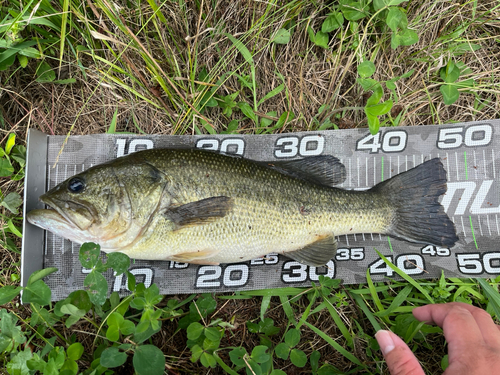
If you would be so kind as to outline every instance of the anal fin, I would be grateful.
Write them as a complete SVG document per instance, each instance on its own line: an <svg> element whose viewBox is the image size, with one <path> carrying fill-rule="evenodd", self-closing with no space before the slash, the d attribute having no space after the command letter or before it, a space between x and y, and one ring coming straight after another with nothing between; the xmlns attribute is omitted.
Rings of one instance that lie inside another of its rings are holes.
<svg viewBox="0 0 500 375"><path fill-rule="evenodd" d="M324 237L323 237L301 249L292 252L288 252L284 254L286 256L301 263L311 266L319 267L324 265L335 256L337 249L337 242L333 235L329 235Z"/></svg>

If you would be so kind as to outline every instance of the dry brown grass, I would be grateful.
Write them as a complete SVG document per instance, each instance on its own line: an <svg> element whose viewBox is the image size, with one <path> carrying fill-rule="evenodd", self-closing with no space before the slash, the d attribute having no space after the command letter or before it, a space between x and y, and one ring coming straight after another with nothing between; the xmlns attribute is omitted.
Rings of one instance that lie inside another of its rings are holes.
<svg viewBox="0 0 500 375"><path fill-rule="evenodd" d="M185 99L194 103L197 97L192 80L203 66L213 74L213 83L225 72L249 73L248 65L222 32L241 37L249 50L254 52L258 99L282 83L277 73L283 75L286 90L262 105L259 112L292 110L297 118L280 131L312 130L312 120L321 105L328 103L335 112L346 107L363 107L363 91L356 82L356 68L361 59L371 58L378 67L374 78L383 81L415 69L415 73L410 78L397 82L398 103L407 111L401 124L408 126L498 118L499 114L499 89L500 71L498 37L498 10L483 17L478 16L495 5L495 1L479 2L474 20L471 13L475 2L451 3L445 1L413 2L408 10L410 25L418 31L421 40L413 46L390 49L389 33L383 33L381 28L370 28L355 56L352 46L353 36L340 29L331 36L330 51L312 45L305 29L306 24L318 30L327 13L323 4L308 4L275 13L272 24L256 29L255 23L265 10L265 3L241 3L228 1L219 3L215 9L204 2L204 19L200 20L200 11L190 2L185 10L172 3L163 12L168 22L168 28L154 29L150 22L140 33L141 21L145 22L152 13L146 9L126 13L130 30L138 33L142 45L148 49ZM68 54L64 74L78 79L76 84L65 86L37 83L33 79L36 60L9 79L8 73L0 73L4 83L0 105L6 121L21 135L29 125L50 133L65 134L73 124L73 135L105 132L116 107L119 112L119 130L136 131L131 120L133 115L145 133L170 134L176 129L171 120L183 120L181 127L187 133L193 133L193 121L200 126L196 115L177 97L173 100L160 88L135 47L124 48L131 38L118 30L105 17L100 21L90 19L89 24L122 43L109 43L115 52L125 50L119 62L99 40L92 41L103 49L79 53L80 61L86 68L86 80L82 75L75 58ZM464 63L473 71L466 78L474 78L477 83L474 93L466 93L452 106L444 105L439 89L440 80L438 71L451 57ZM108 67L99 60L91 58L92 53L116 64L128 73L114 75L122 78L125 85L152 101L156 106L148 103L109 80ZM269 39L277 29L292 19L297 24L291 41L288 45L269 44ZM225 117L219 108L211 108L204 113L218 131L224 130L231 118ZM352 126L366 126L364 113L360 110L345 110L340 116L353 122ZM241 90L236 76L230 76L218 91L222 96ZM451 50L456 44L467 42L481 44L480 50L459 55ZM465 33L451 41L441 40L466 22L470 24ZM252 133L255 129L251 120L242 120L239 131ZM251 102L251 93L245 88L238 99ZM478 100L485 102L485 108L478 109ZM242 119L241 112L232 116ZM171 119L167 114L168 110L174 115Z"/></svg>

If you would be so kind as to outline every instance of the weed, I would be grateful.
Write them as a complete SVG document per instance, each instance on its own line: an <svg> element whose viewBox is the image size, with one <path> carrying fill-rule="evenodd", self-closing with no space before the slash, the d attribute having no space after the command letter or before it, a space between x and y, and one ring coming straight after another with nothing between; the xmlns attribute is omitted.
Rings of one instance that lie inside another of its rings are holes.
<svg viewBox="0 0 500 375"><path fill-rule="evenodd" d="M458 88L473 88L475 84L474 78L469 79L458 82L460 75L469 74L471 73L471 70L462 63L455 63L454 61L450 60L445 67L441 68L439 72L441 78L445 83L440 86L440 91L443 96L443 100L446 105L450 105L454 103L458 100L460 94Z"/></svg>
<svg viewBox="0 0 500 375"><path fill-rule="evenodd" d="M19 215L19 207L23 205L23 200L19 193L15 191L10 192L5 195L0 189L0 206L3 206L8 212L0 213L0 217L2 222L2 238L0 238L0 246L16 253L20 254L18 247L11 237L22 238L21 228L22 224L22 219ZM8 177L13 181L19 181L24 178L26 158L26 149L24 146L15 144L16 137L14 133L10 133L7 138L6 143L4 148L0 147L0 177Z"/></svg>

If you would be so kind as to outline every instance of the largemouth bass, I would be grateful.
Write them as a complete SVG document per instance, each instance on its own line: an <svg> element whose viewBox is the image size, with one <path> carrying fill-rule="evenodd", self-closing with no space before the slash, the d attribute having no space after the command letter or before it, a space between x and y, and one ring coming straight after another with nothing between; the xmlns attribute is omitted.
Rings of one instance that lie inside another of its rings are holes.
<svg viewBox="0 0 500 375"><path fill-rule="evenodd" d="M346 171L339 160L331 156L311 157L301 160L268 164L202 150L152 149L137 152L91 168L66 180L39 198L51 208L33 210L26 215L29 222L77 243L97 242L105 252L122 252L135 259L168 260L200 264L212 264L241 262L276 252L308 265L319 266L326 264L336 253L336 235L363 233L380 233L412 242L452 247L458 239L453 223L446 214L438 199L446 190L446 173L439 158L433 159L381 183L366 191L351 191L331 187L332 182Z"/></svg>

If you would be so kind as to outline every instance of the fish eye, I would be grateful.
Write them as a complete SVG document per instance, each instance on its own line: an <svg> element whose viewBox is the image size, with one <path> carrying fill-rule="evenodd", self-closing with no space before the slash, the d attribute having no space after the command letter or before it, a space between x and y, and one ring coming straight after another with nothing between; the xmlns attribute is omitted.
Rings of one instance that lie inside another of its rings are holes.
<svg viewBox="0 0 500 375"><path fill-rule="evenodd" d="M75 178L70 179L68 183L68 190L73 193L79 193L83 191L85 187L85 183L84 182L81 178L77 177L73 177Z"/></svg>

